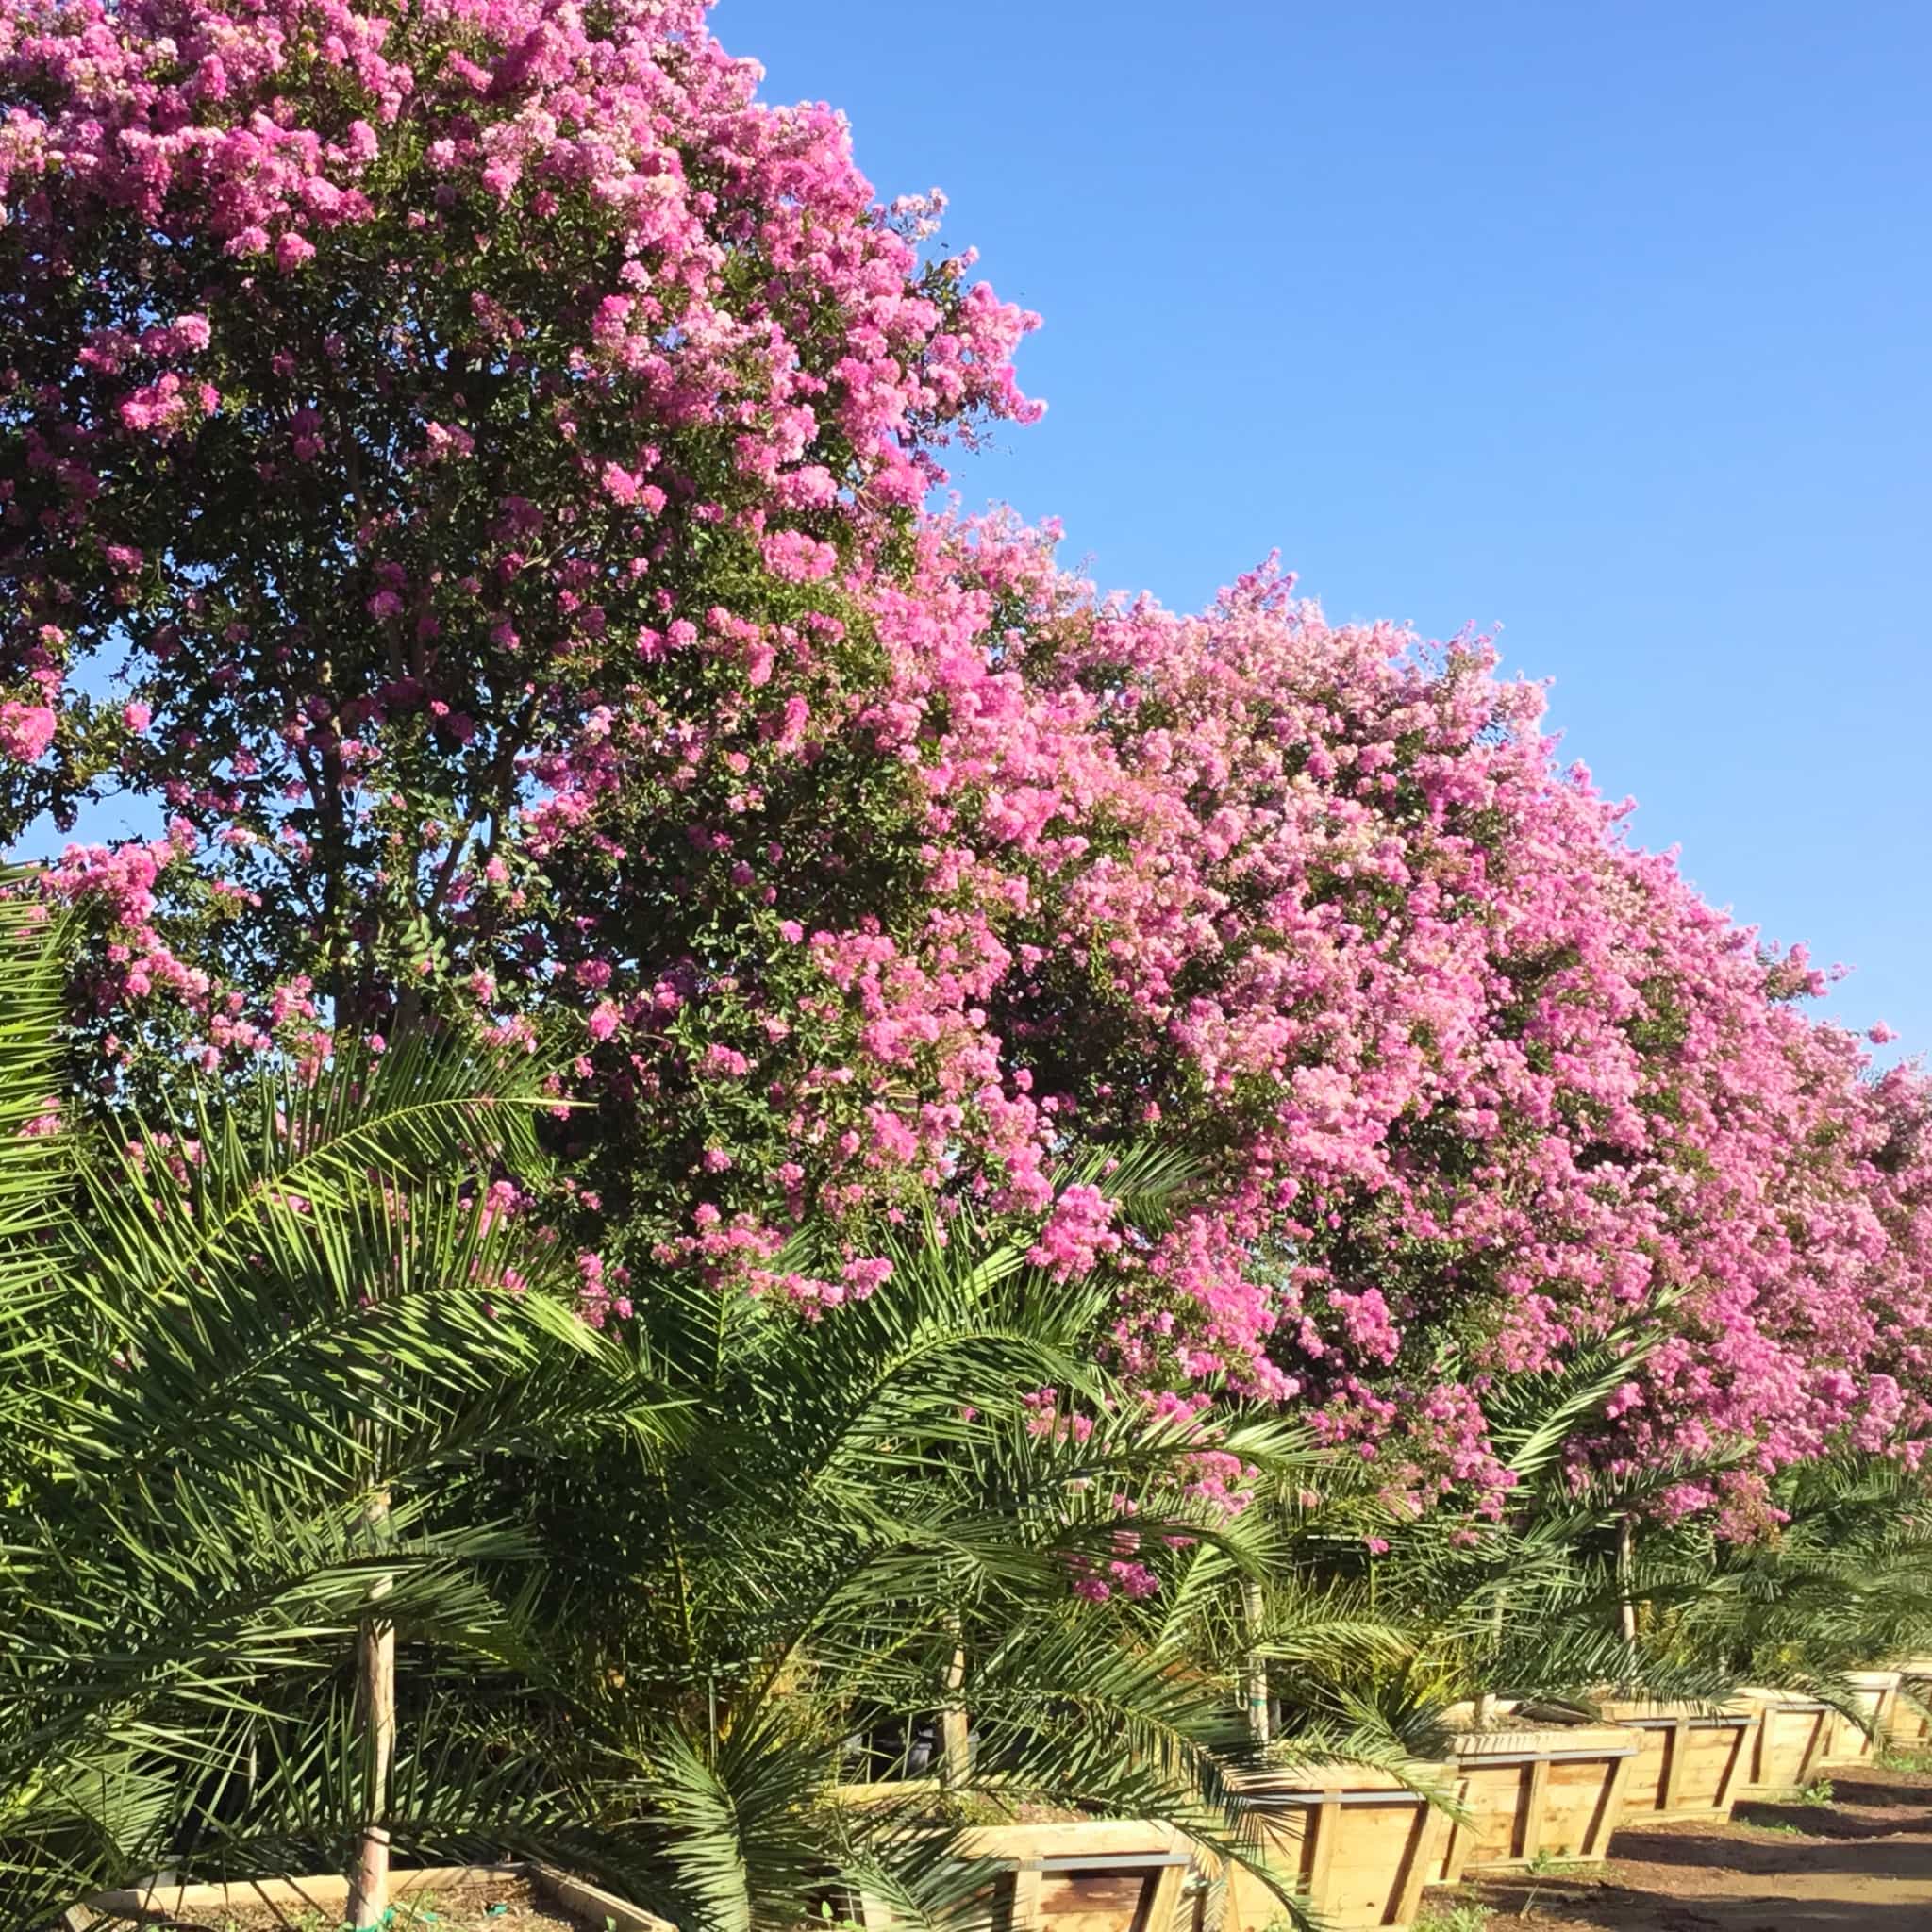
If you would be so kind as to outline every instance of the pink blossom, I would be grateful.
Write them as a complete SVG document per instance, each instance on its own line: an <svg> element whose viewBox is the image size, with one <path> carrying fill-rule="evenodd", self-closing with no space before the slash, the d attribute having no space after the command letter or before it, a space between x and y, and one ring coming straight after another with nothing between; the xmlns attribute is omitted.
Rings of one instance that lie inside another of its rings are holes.
<svg viewBox="0 0 1932 1932"><path fill-rule="evenodd" d="M57 715L52 708L44 704L25 704L10 700L0 704L0 751L25 764L36 763L53 743L57 729Z"/></svg>

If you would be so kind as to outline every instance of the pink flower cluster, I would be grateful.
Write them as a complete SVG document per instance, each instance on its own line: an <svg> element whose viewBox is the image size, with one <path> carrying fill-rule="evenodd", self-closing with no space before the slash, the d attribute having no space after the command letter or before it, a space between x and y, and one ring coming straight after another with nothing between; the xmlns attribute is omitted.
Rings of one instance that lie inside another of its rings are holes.
<svg viewBox="0 0 1932 1932"><path fill-rule="evenodd" d="M33 765L47 752L55 739L58 723L56 711L47 705L9 700L0 704L0 752L24 764Z"/></svg>

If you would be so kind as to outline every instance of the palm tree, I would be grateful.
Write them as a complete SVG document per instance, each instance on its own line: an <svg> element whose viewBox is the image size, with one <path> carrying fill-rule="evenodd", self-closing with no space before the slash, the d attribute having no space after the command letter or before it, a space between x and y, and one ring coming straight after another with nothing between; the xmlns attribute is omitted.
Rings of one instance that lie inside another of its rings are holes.
<svg viewBox="0 0 1932 1932"><path fill-rule="evenodd" d="M1208 1553L1232 1575L1266 1560L1262 1516L1228 1513L1197 1485L1204 1451L1232 1459L1267 1484L1323 1458L1278 1419L1229 1416L1209 1444L1191 1424L1157 1421L1097 1360L1091 1344L1108 1308L1104 1283L1058 1281L960 1213L914 1230L891 1248L892 1273L869 1297L815 1322L672 1279L632 1286L640 1313L631 1346L682 1418L675 1429L553 1467L537 1491L521 1490L529 1531L544 1542L549 1617L575 1633L571 1730L579 1777L652 1868L640 1897L677 1923L728 1932L808 1916L828 1893L884 1896L903 1918L932 1921L958 1908L985 1881L948 1849L956 1826L1008 1815L1019 1800L1171 1822L1258 1863L1228 1771L1256 1757L1228 1675L1188 1656L1183 1619L1164 1633L1139 1607L1188 1586ZM1149 1153L1090 1162L1143 1225L1158 1215L1176 1170ZM846 1803L872 1756L899 1760L894 1802Z"/></svg>
<svg viewBox="0 0 1932 1932"><path fill-rule="evenodd" d="M1494 1451L1517 1479L1507 1507L1492 1518L1446 1504L1417 1516L1364 1521L1346 1496L1329 1498L1301 1529L1305 1553L1293 1573L1272 1583L1267 1599L1270 1619L1318 1618L1352 1602L1367 1639L1339 1672L1304 1664L1289 1724L1299 1733L1344 1727L1354 1752L1401 1747L1423 1758L1442 1754L1444 1714L1465 1705L1473 1709L1457 1722L1483 1722L1496 1698L1581 1707L1613 1687L1625 1695L1707 1700L1722 1697L1732 1681L1707 1660L1674 1654L1663 1642L1626 1630L1622 1613L1627 1586L1616 1561L1619 1526L1673 1483L1696 1472L1663 1467L1611 1477L1593 1472L1571 1453L1601 1419L1605 1404L1663 1335L1645 1316L1579 1351L1558 1370L1491 1377L1486 1395Z"/></svg>
<svg viewBox="0 0 1932 1932"><path fill-rule="evenodd" d="M334 1864L357 1874L356 1924L380 1919L386 1857L534 1852L576 1865L702 1932L789 1922L831 1892L870 1890L927 1919L958 1912L985 1880L952 1852L961 1818L1022 1795L1174 1820L1241 1853L1241 1807L1224 1774L1251 1750L1224 1674L1185 1666L1180 1629L1152 1630L1125 1595L1091 1601L1114 1565L1174 1591L1209 1552L1234 1574L1261 1561L1261 1516L1229 1517L1191 1489L1204 1445L1190 1427L1155 1422L1092 1358L1104 1291L1053 1280L961 1215L906 1239L880 1291L817 1324L670 1278L639 1285L636 1327L605 1335L579 1322L558 1250L488 1204L492 1175L540 1167L535 1074L420 1036L300 1089L273 1074L241 1094L186 1094L175 1115L117 1133L19 1134L44 1108L57 1062L58 949L26 910L0 908L0 1295L7 1531L0 1556L0 1876L14 1924L159 1869L227 1878ZM850 1736L966 1707L976 1749L897 1804L863 1810L839 1802ZM1309 1454L1275 1423L1233 1418L1214 1446L1264 1480ZM1147 1220L1175 1171L1151 1155L1112 1164L1108 1182Z"/></svg>
<svg viewBox="0 0 1932 1932"><path fill-rule="evenodd" d="M1648 1580L1665 1607L1660 1635L1681 1655L1721 1668L1738 1679L1811 1691L1863 1722L1844 1673L1932 1650L1932 1508L1922 1475L1889 1457L1848 1451L1784 1473L1772 1494L1783 1521L1756 1542L1726 1542L1704 1524L1689 1524L1657 1540L1647 1567Z"/></svg>
<svg viewBox="0 0 1932 1932"><path fill-rule="evenodd" d="M0 906L0 1355L7 1367L0 1485L8 1502L0 1612L10 1640L0 1672L0 1882L15 1924L169 1862L229 1874L274 1868L297 1840L357 1870L356 1924L381 1917L391 1834L413 1845L541 1824L551 1793L528 1791L523 1814L475 1783L420 1819L399 1814L393 1668L399 1640L422 1675L408 1695L419 1706L454 1676L517 1671L530 1655L516 1606L492 1580L520 1541L462 1507L480 1457L654 1423L633 1362L571 1313L555 1255L488 1207L482 1188L497 1161L537 1158L527 1123L543 1101L529 1074L419 1041L301 1090L271 1075L239 1098L190 1097L178 1119L133 1127L123 1144L76 1131L22 1136L58 1070L58 944L27 903ZM405 1746L403 1789L421 1751Z"/></svg>

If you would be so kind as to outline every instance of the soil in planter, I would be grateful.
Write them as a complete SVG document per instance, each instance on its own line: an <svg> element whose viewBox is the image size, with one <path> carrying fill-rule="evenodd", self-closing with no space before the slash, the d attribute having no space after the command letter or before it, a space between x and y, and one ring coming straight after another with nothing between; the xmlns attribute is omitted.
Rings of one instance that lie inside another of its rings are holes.
<svg viewBox="0 0 1932 1932"><path fill-rule="evenodd" d="M1051 1799L971 1790L954 1794L914 1783L906 1787L930 1807L931 1821L948 1825L996 1826L1019 1824L1087 1823L1107 1815L1089 1807L1068 1805ZM897 1790L897 1780L843 1788L852 1803L851 1793L863 1793L855 1802L873 1804L891 1802Z"/></svg>
<svg viewBox="0 0 1932 1932"><path fill-rule="evenodd" d="M601 1926L569 1912L539 1893L525 1878L508 1877L478 1885L401 1895L396 1901L390 1932L601 1932ZM219 1908L202 1908L183 1919L161 1913L111 1922L115 1926L148 1927L192 1924L204 1932L339 1932L341 1913L336 1908L240 1904Z"/></svg>

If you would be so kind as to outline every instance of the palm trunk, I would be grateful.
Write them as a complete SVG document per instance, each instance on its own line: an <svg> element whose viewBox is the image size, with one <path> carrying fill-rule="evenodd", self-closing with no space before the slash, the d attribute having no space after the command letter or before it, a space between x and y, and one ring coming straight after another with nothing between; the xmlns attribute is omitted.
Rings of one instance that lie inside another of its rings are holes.
<svg viewBox="0 0 1932 1932"><path fill-rule="evenodd" d="M1506 1599L1499 1594L1491 1612L1491 1634L1486 1674L1491 1680L1498 1670L1506 1624ZM1488 1727L1493 1712L1494 1692L1492 1684L1478 1692L1474 1700L1474 1728L1480 1732Z"/></svg>
<svg viewBox="0 0 1932 1932"><path fill-rule="evenodd" d="M1626 1643L1634 1644L1638 1634L1637 1610L1634 1595L1635 1530L1634 1517L1626 1512L1620 1520L1618 1529L1616 1561L1620 1606L1620 1621L1622 1636Z"/></svg>
<svg viewBox="0 0 1932 1932"><path fill-rule="evenodd" d="M1257 1648L1248 1652L1244 1669L1247 1718L1251 1736L1257 1745L1267 1745L1271 1735L1271 1718L1267 1660ZM1265 1624L1265 1604L1261 1583L1248 1578L1242 1584L1243 1623L1250 1639L1257 1638Z"/></svg>
<svg viewBox="0 0 1932 1932"><path fill-rule="evenodd" d="M958 1612L947 1612L945 1625L956 1641L945 1677L947 1701L941 1713L941 1781L948 1789L963 1788L970 1776L970 1753L968 1715L959 1696L964 1685L966 1659L961 1638L962 1624Z"/></svg>
<svg viewBox="0 0 1932 1932"><path fill-rule="evenodd" d="M363 1783L360 1835L347 1904L347 1923L352 1932L366 1932L380 1925L389 1908L391 1840L385 1820L396 1733L394 1624L377 1614L376 1607L391 1590L392 1578L378 1574L367 1593L371 1612L364 1617L358 1635L358 1690L363 1761ZM369 1505L368 1519L373 1533L378 1534L389 1514L388 1491L378 1491Z"/></svg>

